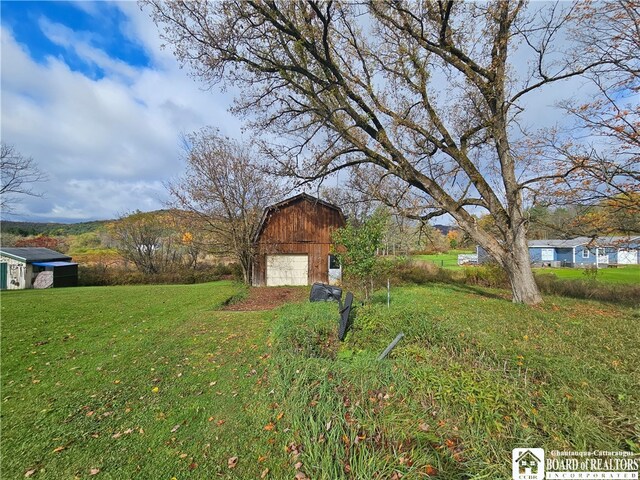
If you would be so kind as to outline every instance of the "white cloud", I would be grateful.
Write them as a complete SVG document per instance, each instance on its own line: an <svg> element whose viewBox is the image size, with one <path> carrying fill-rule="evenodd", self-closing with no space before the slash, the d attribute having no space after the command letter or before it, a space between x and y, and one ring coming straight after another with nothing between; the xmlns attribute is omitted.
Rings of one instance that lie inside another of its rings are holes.
<svg viewBox="0 0 640 480"><path fill-rule="evenodd" d="M39 63L32 58L27 47L18 43L10 30L3 26L0 31L2 59L2 141L13 145L26 156L32 156L49 177L49 181L39 186L45 193L45 199L24 198L16 218L78 221L99 218L109 218L133 209L148 210L160 208L166 195L161 183L181 173L180 135L208 125L218 125L227 135L239 135L240 123L226 112L229 102L225 96L205 91L177 65L170 52L157 52L159 40L155 24L131 2L116 4L130 19L122 26L129 37L142 43L151 59L151 67L140 67L129 65L95 46L90 34L79 33L45 18L40 19L39 26L50 41L103 71L105 77L96 79L82 72L72 70L63 57L49 57Z"/></svg>

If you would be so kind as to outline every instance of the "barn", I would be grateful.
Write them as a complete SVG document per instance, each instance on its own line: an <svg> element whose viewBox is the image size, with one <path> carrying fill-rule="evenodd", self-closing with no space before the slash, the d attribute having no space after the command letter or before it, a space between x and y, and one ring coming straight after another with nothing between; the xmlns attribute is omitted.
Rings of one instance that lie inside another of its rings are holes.
<svg viewBox="0 0 640 480"><path fill-rule="evenodd" d="M47 248L26 247L22 248L9 248L1 247L0 252L0 289L4 290L54 287L77 286L78 280L78 264L71 262L72 258L63 254Z"/></svg>
<svg viewBox="0 0 640 480"><path fill-rule="evenodd" d="M306 194L302 193L266 208L254 239L256 255L254 260L252 282L254 286L307 285L317 282L336 284L341 278L341 269L335 256L331 254L332 231L345 226L345 218L339 207Z"/></svg>

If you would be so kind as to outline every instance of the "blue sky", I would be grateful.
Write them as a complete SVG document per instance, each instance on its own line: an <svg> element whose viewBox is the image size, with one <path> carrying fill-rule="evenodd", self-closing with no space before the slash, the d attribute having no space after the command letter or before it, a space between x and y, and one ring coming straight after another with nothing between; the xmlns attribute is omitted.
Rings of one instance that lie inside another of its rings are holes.
<svg viewBox="0 0 640 480"><path fill-rule="evenodd" d="M17 220L74 222L98 219L110 219L137 209L147 211L162 208L168 198L164 184L183 172L181 136L207 126L214 126L230 137L241 137L241 123L227 111L237 90L227 84L225 94L216 88L207 90L178 65L170 48L164 49L156 26L135 1L16 2L1 2L1 117L0 132L4 143L12 145L25 156L32 157L50 179L36 187L44 194L41 198L23 197L10 218ZM580 84L575 82L555 85L522 101L526 109L522 122L551 126L562 118L559 110L552 108L555 102L579 90ZM526 72L530 66L526 57L517 53L512 60L515 72Z"/></svg>
<svg viewBox="0 0 640 480"><path fill-rule="evenodd" d="M71 222L111 218L136 209L145 211L162 208L167 196L163 183L179 175L183 168L180 145L182 135L209 125L217 126L228 136L240 136L240 123L227 112L233 92L223 95L215 91L204 91L203 86L181 69L169 49L162 49L157 29L146 12L142 12L136 2L2 2L1 39L1 126L2 142L13 145L23 155L32 157L50 179L36 187L45 195L41 198L23 197L10 218L18 220Z"/></svg>

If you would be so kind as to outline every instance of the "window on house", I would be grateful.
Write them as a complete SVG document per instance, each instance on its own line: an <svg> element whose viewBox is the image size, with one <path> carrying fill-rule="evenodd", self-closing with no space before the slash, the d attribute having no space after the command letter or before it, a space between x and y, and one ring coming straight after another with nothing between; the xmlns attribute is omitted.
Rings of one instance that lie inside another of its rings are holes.
<svg viewBox="0 0 640 480"><path fill-rule="evenodd" d="M589 256L589 250L587 249L583 249L582 252L582 258L589 258L590 254Z"/></svg>
<svg viewBox="0 0 640 480"><path fill-rule="evenodd" d="M329 268L332 269L340 269L340 264L337 256L333 255L329 255Z"/></svg>
<svg viewBox="0 0 640 480"><path fill-rule="evenodd" d="M541 251L541 260L544 261L553 261L554 259L554 249L552 248L542 248Z"/></svg>

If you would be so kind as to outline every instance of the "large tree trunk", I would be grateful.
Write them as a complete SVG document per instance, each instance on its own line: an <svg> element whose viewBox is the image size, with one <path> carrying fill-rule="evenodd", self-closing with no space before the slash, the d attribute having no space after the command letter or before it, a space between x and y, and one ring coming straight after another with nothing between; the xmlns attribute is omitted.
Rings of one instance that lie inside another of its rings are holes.
<svg viewBox="0 0 640 480"><path fill-rule="evenodd" d="M543 300L536 283L533 273L527 241L524 232L516 235L515 239L506 247L508 250L503 258L501 263L509 278L513 296L513 302L534 305L542 302Z"/></svg>

